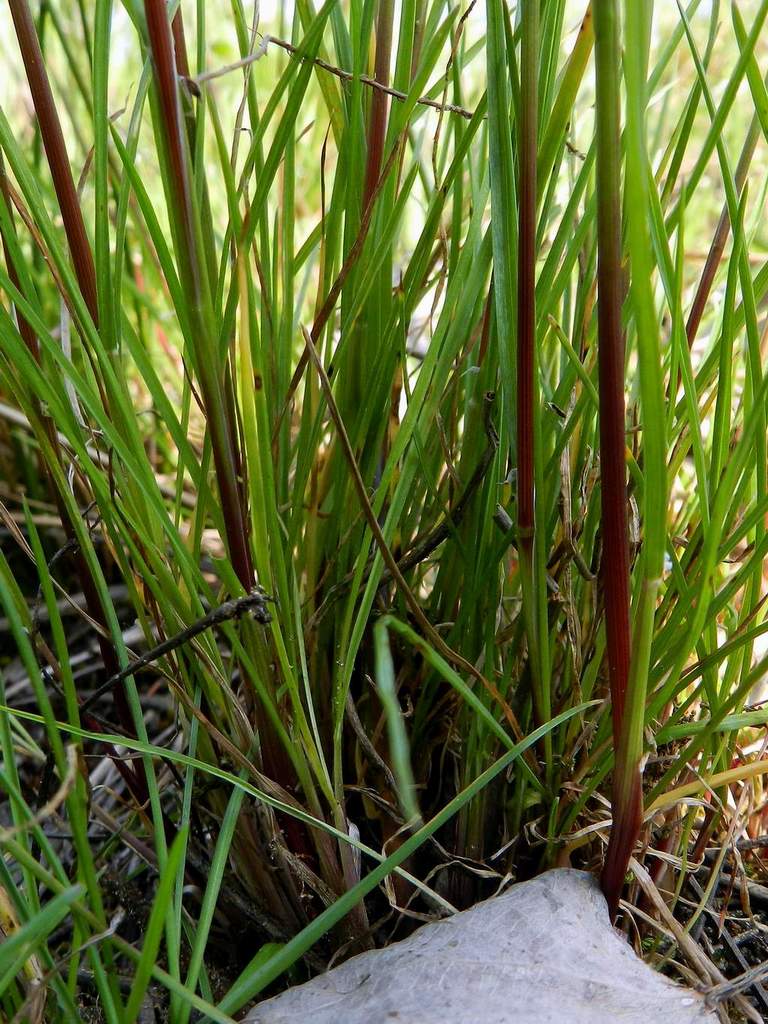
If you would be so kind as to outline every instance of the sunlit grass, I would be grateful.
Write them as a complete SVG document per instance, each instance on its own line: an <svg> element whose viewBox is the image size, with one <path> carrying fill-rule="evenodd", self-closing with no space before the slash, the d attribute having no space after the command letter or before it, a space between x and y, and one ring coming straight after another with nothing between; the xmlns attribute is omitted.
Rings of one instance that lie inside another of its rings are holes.
<svg viewBox="0 0 768 1024"><path fill-rule="evenodd" d="M766 438L764 213L768 98L764 83L768 2L642 6L610 0L449 6L439 2L301 4L254 24L252 5L183 3L158 0L34 5L11 0L2 44L12 56L1 91L0 314L0 599L5 613L0 680L3 817L0 919L10 953L0 977L2 1012L12 1020L45 992L47 1019L67 1021L86 1004L121 1024L150 998L175 1021L228 1019L262 991L385 939L382 921L444 914L557 862L599 870L612 909L637 895L625 878L630 855L664 843L665 855L686 857L729 825L746 828L760 796L732 816L745 779L761 785L753 747L768 714L754 699L765 670ZM114 872L148 892L141 927L119 917ZM268 622L244 611L257 583L270 595ZM125 672L146 651L149 665Z"/></svg>

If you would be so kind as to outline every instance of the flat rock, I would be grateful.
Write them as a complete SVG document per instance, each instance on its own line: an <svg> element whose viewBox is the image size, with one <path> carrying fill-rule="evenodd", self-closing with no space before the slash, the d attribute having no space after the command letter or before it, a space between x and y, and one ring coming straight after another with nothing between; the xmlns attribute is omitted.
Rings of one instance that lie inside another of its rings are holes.
<svg viewBox="0 0 768 1024"><path fill-rule="evenodd" d="M717 1017L706 1009L701 995L667 980L641 961L610 923L606 903L591 874L559 868L508 889L506 893L446 919L425 925L404 941L356 956L321 976L255 1006L243 1020L249 1024L461 1024L616 1024L649 1024L658 1020L670 1024L715 1024Z"/></svg>

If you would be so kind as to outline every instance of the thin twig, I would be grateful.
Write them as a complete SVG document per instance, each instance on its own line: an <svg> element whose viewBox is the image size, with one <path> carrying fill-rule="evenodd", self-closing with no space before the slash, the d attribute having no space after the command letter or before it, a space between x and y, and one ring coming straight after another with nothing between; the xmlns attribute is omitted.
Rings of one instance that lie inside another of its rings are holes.
<svg viewBox="0 0 768 1024"><path fill-rule="evenodd" d="M730 934L726 925L721 932L721 937L734 961L739 965L744 973L738 977L729 981L729 985L734 986L735 990L745 992L751 987L762 1004L764 1013L768 1013L768 994L761 983L764 979L764 974L759 978L754 978L751 985L745 982L752 969L742 953L736 940ZM707 1001L711 1004L718 1001L722 996L715 994L724 988L721 984L707 994ZM768 970L768 965L761 963L757 969Z"/></svg>
<svg viewBox="0 0 768 1024"><path fill-rule="evenodd" d="M768 835L762 835L755 838L744 838L737 840L735 844L738 850L753 850L768 847Z"/></svg>
<svg viewBox="0 0 768 1024"><path fill-rule="evenodd" d="M310 59L299 48L288 42L270 35L265 35L256 50L251 54L226 66L209 71L195 77L184 80L194 95L199 95L201 85L231 72L250 65L262 58L266 53L269 42L304 60ZM350 72L330 64L319 58L311 58L311 62L323 70L345 81L353 81L357 78L362 84L386 94L401 102L408 99L408 94L387 86L366 75L356 76ZM472 111L457 105L441 103L426 97L419 97L415 103L443 112L454 113L470 121L474 115Z"/></svg>
<svg viewBox="0 0 768 1024"><path fill-rule="evenodd" d="M724 1000L731 999L753 987L758 988L764 992L759 984L768 976L768 963L763 962L746 970L743 974L734 979L724 981L710 988L705 997L706 1005L713 1007Z"/></svg>
<svg viewBox="0 0 768 1024"><path fill-rule="evenodd" d="M397 783L389 767L380 755L366 733L359 717L351 691L348 691L345 706L346 714L361 746L368 757L382 772L392 793L397 793Z"/></svg>
<svg viewBox="0 0 768 1024"><path fill-rule="evenodd" d="M131 676L194 638L210 628L250 612L259 623L266 624L272 621L265 604L269 599L263 590L256 588L249 593L241 597L229 600L216 607L191 625L153 648L119 672L110 677L105 683L97 688L81 705L81 712L92 706L100 697Z"/></svg>
<svg viewBox="0 0 768 1024"><path fill-rule="evenodd" d="M679 948L704 983L709 987L709 991L717 991L727 980L715 964L705 954L675 918L643 865L632 856L629 863L629 868L633 873L641 888L649 899L666 928L672 933ZM760 1024L761 1018L750 1004L738 993L729 993L728 997L734 1000L747 1018Z"/></svg>

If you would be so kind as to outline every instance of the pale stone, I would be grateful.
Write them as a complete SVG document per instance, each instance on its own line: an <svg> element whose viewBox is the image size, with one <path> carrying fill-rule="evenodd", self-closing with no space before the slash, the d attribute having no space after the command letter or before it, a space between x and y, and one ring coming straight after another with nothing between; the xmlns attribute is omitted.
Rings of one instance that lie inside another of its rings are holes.
<svg viewBox="0 0 768 1024"><path fill-rule="evenodd" d="M700 994L675 984L642 962L609 921L606 903L592 875L560 868L510 888L504 895L487 900L464 912L427 925L402 942L357 956L323 975L255 1006L243 1020L249 1024L460 1024L652 1024L715 1024L716 1016L707 1010Z"/></svg>

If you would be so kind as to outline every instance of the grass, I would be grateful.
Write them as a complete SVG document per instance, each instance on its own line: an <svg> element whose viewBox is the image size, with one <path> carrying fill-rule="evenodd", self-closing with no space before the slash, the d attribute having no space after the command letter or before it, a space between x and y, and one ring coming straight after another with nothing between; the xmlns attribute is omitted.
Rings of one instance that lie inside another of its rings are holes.
<svg viewBox="0 0 768 1024"><path fill-rule="evenodd" d="M9 1020L133 1022L149 1006L172 1022L233 1019L256 998L505 886L563 862L599 872L612 913L647 949L652 906L684 957L707 894L691 910L687 876L708 847L763 828L766 516L765 203L768 127L764 31L768 0L652 6L612 0L469 4L299 2L259 24L243 2L8 3L9 90L0 108L0 519L0 721L2 812L0 875L0 1014Z"/></svg>

